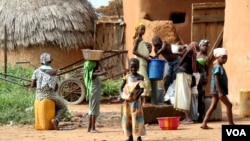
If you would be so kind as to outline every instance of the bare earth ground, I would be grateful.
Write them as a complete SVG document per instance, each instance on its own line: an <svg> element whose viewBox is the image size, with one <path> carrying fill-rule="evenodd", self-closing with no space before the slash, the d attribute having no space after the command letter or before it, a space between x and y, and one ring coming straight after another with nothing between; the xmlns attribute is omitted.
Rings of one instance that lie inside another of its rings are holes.
<svg viewBox="0 0 250 141"><path fill-rule="evenodd" d="M121 104L101 104L101 114L97 122L97 128L101 133L87 133L87 116L84 115L87 113L88 105L84 104L82 105L69 105L68 107L70 112L80 114L84 116L74 120L78 123L73 125L76 128L72 130L47 130L39 131L34 129L34 125L27 125L23 126L19 125L10 125L0 126L0 141L122 141L126 139L122 131L120 123L120 118ZM204 130L200 128L200 123L185 125L180 124L177 130L161 130L157 124L146 125L147 135L141 138L145 141L221 141L221 135L222 137L221 129L223 124L227 124L227 119L225 115L225 109L223 104L222 108L223 114L222 121L217 121L209 122L209 126L214 128L210 130ZM250 124L250 118L244 118L239 116L239 107L235 105L233 110L235 122L237 124Z"/></svg>

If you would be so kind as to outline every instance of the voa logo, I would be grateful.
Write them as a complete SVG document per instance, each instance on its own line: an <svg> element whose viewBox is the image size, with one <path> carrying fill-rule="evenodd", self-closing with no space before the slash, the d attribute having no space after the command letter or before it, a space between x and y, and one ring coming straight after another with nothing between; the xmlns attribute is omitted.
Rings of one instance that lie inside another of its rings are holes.
<svg viewBox="0 0 250 141"><path fill-rule="evenodd" d="M228 136L246 136L246 133L244 129L226 129L226 132Z"/></svg>

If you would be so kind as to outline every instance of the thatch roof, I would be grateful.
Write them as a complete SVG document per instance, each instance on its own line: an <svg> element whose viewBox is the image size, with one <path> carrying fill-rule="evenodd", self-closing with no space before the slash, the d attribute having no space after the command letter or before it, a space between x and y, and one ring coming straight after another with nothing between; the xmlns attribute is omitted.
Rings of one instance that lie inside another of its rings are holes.
<svg viewBox="0 0 250 141"><path fill-rule="evenodd" d="M96 17L95 11L91 4L86 0L0 0L0 48L4 48L4 27L6 24L7 34L7 45L8 49L13 49L17 47L23 47L46 46L50 45L59 47L62 49L76 48L86 46L93 46L93 42L94 24Z"/></svg>

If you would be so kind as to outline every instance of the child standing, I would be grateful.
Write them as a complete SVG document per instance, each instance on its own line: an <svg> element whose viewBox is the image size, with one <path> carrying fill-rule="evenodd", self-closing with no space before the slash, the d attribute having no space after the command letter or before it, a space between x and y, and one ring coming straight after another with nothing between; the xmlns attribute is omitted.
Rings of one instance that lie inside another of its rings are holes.
<svg viewBox="0 0 250 141"><path fill-rule="evenodd" d="M126 75L123 79L123 82L120 88L120 90L122 94L122 99L124 99L123 107L122 120L122 127L124 134L129 138L125 141L133 141L133 136L137 136L137 141L142 141L141 135L142 136L146 134L146 132L144 124L144 119L142 105L140 97L144 89L142 88L146 85L143 83L144 77L138 73L137 72L139 68L139 60L135 58L131 58L129 62L129 66L130 74Z"/></svg>
<svg viewBox="0 0 250 141"><path fill-rule="evenodd" d="M232 112L232 104L229 100L227 96L228 94L228 80L226 72L223 66L227 61L227 51L223 48L215 48L213 52L214 56L216 59L213 66L212 71L212 77L210 87L210 92L212 95L212 101L210 106L208 110L205 115L204 119L201 126L202 129L213 129L206 125L213 111L215 110L219 100L220 100L226 105L227 113L228 120L230 125L234 125L233 117Z"/></svg>
<svg viewBox="0 0 250 141"><path fill-rule="evenodd" d="M107 73L106 69L102 68L98 61L94 61L87 60L84 64L84 83L87 89L86 99L89 101L89 109L88 113L89 117L89 123L87 132L93 133L97 133L98 132L95 127L96 119L98 116L100 112L100 106L101 88L101 81L99 77L99 76L103 75Z"/></svg>

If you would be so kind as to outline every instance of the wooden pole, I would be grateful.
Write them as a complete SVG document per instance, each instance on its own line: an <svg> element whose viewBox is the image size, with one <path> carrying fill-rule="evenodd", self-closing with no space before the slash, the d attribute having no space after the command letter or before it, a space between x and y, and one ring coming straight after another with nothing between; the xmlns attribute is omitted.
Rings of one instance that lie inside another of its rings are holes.
<svg viewBox="0 0 250 141"><path fill-rule="evenodd" d="M96 47L96 31L97 21L95 21L94 25L95 23L94 28L94 38L93 49L97 48Z"/></svg>
<svg viewBox="0 0 250 141"><path fill-rule="evenodd" d="M7 33L6 24L4 27L4 73L7 74ZM5 75L4 77L6 78L8 76Z"/></svg>

